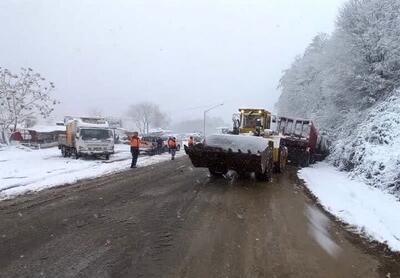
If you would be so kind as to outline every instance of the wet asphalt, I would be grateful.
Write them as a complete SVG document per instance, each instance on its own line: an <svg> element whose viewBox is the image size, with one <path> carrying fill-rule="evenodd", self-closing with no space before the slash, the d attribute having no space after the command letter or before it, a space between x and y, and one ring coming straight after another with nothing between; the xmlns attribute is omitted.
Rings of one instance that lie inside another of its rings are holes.
<svg viewBox="0 0 400 278"><path fill-rule="evenodd" d="M399 256L382 251L374 244L353 234L318 207L297 177L295 168L289 168L285 174L275 175L270 183L258 182L253 179L218 179L209 177L206 170L193 168L187 157L75 184L26 195L11 200L0 202L0 277L400 277L400 265Z"/></svg>

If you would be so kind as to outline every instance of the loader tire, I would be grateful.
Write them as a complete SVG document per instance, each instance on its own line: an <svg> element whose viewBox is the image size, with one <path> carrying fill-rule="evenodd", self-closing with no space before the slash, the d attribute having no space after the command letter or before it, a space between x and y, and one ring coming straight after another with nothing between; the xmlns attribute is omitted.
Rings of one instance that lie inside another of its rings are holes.
<svg viewBox="0 0 400 278"><path fill-rule="evenodd" d="M227 172L227 170L225 169L218 169L214 167L210 167L208 168L211 176L216 177L223 177Z"/></svg>
<svg viewBox="0 0 400 278"><path fill-rule="evenodd" d="M266 182L264 181L269 182L271 180L273 173L273 168L272 156L271 159L267 166L267 167L264 173L262 173L256 172L255 175L256 180Z"/></svg>
<svg viewBox="0 0 400 278"><path fill-rule="evenodd" d="M270 176L266 173L255 173L255 177L257 181L263 181L261 182L268 181L270 180Z"/></svg>
<svg viewBox="0 0 400 278"><path fill-rule="evenodd" d="M272 154L273 152L272 148L269 147L267 153L263 152L264 157L261 159L263 159L265 164L265 168L264 173L260 172L255 172L255 178L260 181L269 181L271 180L274 168L274 163Z"/></svg>
<svg viewBox="0 0 400 278"><path fill-rule="evenodd" d="M284 146L283 149L281 146L279 154L279 160L276 166L276 172L279 173L283 173L285 171L287 162L287 150Z"/></svg>

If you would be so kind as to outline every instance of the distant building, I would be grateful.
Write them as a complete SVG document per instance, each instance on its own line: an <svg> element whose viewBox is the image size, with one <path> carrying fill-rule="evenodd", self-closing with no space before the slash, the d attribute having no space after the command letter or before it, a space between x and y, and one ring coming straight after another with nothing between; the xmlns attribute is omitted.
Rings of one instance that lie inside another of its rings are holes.
<svg viewBox="0 0 400 278"><path fill-rule="evenodd" d="M22 144L34 147L41 148L56 146L58 143L58 139L59 135L65 133L65 126L57 125L48 126L40 125L36 126L22 129L15 133L11 136L11 140L20 141Z"/></svg>

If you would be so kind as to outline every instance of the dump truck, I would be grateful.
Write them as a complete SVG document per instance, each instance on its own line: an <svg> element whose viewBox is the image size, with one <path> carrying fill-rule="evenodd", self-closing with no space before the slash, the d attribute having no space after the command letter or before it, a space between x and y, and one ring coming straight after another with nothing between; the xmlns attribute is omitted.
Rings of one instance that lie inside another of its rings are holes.
<svg viewBox="0 0 400 278"><path fill-rule="evenodd" d="M267 181L271 179L273 171L279 172L283 172L286 166L288 152L286 147L280 144L280 136L272 133L270 129L272 116L270 112L264 109L239 109L239 114L234 114L233 121L233 130L231 134L211 135L206 137L203 142L191 147L185 146L185 150L195 167L203 167L208 168L211 175L216 176L221 176L225 174L230 170L235 170L239 175L243 175L253 172L258 180L262 180Z"/></svg>
<svg viewBox="0 0 400 278"><path fill-rule="evenodd" d="M289 117L278 116L272 119L272 122L275 123L277 133L281 134L281 144L288 148L288 159L291 164L303 167L308 167L312 162L323 160L328 155L329 151L328 149L329 143L325 137L319 134L312 120L310 119L291 118Z"/></svg>
<svg viewBox="0 0 400 278"><path fill-rule="evenodd" d="M80 117L78 118L73 118L66 123L66 133L59 136L58 141L58 147L64 157L69 157L73 156L77 159L82 156L103 157L108 160L110 155L114 153L114 146L113 133L105 119L101 118Z"/></svg>

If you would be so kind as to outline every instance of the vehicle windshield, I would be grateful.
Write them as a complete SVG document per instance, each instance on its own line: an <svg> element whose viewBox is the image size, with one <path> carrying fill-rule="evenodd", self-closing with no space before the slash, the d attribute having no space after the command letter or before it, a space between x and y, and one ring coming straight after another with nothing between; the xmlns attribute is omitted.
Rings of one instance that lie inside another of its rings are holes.
<svg viewBox="0 0 400 278"><path fill-rule="evenodd" d="M244 115L242 123L242 128L256 128L257 126L257 122L260 118L260 115L256 114L247 114L249 115Z"/></svg>
<svg viewBox="0 0 400 278"><path fill-rule="evenodd" d="M111 130L105 129L81 129L80 132L81 138L84 140L88 140L95 139L102 140L109 139L112 137L112 133Z"/></svg>

